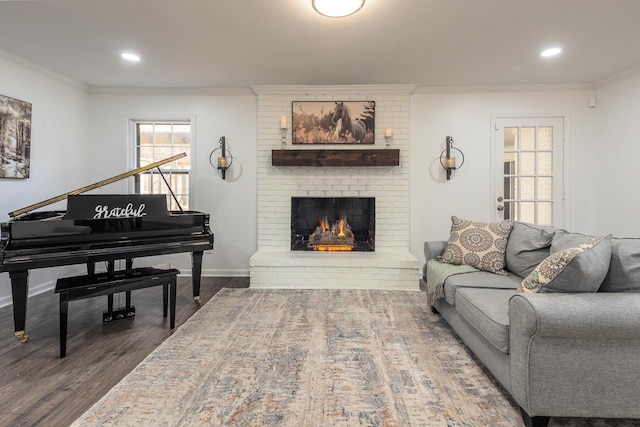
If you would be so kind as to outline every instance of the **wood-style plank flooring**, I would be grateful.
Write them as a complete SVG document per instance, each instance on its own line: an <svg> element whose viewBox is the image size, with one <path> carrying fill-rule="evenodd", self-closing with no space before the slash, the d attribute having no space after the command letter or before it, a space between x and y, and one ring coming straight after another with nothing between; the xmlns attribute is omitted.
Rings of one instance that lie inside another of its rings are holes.
<svg viewBox="0 0 640 427"><path fill-rule="evenodd" d="M106 296L70 302L68 323L67 358L59 359L59 326L58 295L51 291L30 298L28 302L27 327L29 342L22 344L14 337L12 306L0 308L0 426L68 426L124 377L173 332L169 327L169 320L162 317L162 287L153 287L132 292L132 302L136 309L136 317L102 324L102 313L106 308ZM176 329L223 287L249 287L249 278L219 278L203 277L201 288L201 306L192 300L191 279L179 277L176 310ZM113 306L119 306L117 295ZM124 293L119 304L124 306Z"/></svg>

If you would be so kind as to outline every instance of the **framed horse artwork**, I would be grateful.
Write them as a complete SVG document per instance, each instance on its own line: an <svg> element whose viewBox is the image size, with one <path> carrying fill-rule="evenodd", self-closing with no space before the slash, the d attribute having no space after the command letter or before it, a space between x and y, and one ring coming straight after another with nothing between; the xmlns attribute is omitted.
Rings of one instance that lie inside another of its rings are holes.
<svg viewBox="0 0 640 427"><path fill-rule="evenodd" d="M292 101L292 144L375 144L375 101Z"/></svg>

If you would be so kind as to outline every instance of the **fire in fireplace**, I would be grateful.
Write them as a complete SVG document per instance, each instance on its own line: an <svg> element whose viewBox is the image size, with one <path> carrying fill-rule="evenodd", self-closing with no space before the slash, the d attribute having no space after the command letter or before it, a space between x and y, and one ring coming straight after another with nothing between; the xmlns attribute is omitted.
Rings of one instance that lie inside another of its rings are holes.
<svg viewBox="0 0 640 427"><path fill-rule="evenodd" d="M375 198L303 198L293 197L291 207L291 249L309 251L375 251Z"/></svg>
<svg viewBox="0 0 640 427"><path fill-rule="evenodd" d="M355 246L355 238L350 226L345 218L341 218L330 226L326 216L319 220L319 225L309 238L309 245L313 250L328 251L351 251Z"/></svg>

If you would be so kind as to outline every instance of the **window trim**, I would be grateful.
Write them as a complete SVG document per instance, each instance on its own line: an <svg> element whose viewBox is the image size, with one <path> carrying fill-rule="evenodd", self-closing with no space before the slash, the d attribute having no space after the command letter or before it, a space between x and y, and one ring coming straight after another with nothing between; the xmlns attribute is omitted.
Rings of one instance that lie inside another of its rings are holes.
<svg viewBox="0 0 640 427"><path fill-rule="evenodd" d="M162 122L189 122L190 126L190 140L191 168L189 172L189 210L197 210L196 204L197 198L195 197L196 191L196 155L195 157L196 143L195 133L196 125L196 118L195 114L186 114L147 113L143 114L136 114L126 115L125 119L126 137L126 169L131 170L137 168L137 159L136 148L137 140L136 127L138 123L142 123L153 122L157 123ZM135 179L129 179L127 186L128 192L135 195Z"/></svg>

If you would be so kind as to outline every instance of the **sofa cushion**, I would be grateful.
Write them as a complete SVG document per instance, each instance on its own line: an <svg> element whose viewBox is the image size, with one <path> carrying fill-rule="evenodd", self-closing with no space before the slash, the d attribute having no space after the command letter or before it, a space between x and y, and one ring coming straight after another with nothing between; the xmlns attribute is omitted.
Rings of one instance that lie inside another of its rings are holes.
<svg viewBox="0 0 640 427"><path fill-rule="evenodd" d="M466 287L473 288L509 289L515 290L519 285L522 279L520 277L510 274L507 276L503 276L481 271L473 272L449 276L445 281L444 286L445 300L452 306L456 304L455 297L457 289Z"/></svg>
<svg viewBox="0 0 640 427"><path fill-rule="evenodd" d="M550 249L550 253L554 253L569 248L575 247L582 243L584 243L597 236L587 235L580 233L569 232L561 229L557 229L554 233Z"/></svg>
<svg viewBox="0 0 640 427"><path fill-rule="evenodd" d="M540 292L596 292L602 283L608 271L611 255L611 240L610 236L591 239L574 247L567 248L553 253L539 264L522 282L517 292L533 293Z"/></svg>
<svg viewBox="0 0 640 427"><path fill-rule="evenodd" d="M524 278L532 272L538 264L544 260L550 253L550 247L556 229L549 227L545 227L519 222L514 222L513 228L508 238L505 256L506 260L506 269L510 272Z"/></svg>
<svg viewBox="0 0 640 427"><path fill-rule="evenodd" d="M611 242L612 246L612 254L608 272L598 292L640 292L640 239L634 238L612 238Z"/></svg>
<svg viewBox="0 0 640 427"><path fill-rule="evenodd" d="M467 288L460 288L457 290L456 305L457 312L494 346L504 353L509 353L509 300L514 294L514 290L510 289L489 289Z"/></svg>
<svg viewBox="0 0 640 427"><path fill-rule="evenodd" d="M508 237L514 222L508 220L491 223L474 222L451 216L452 223L450 235L446 249L443 254L443 262L459 265L464 264L472 266L481 270L503 275L508 274L505 270L505 253Z"/></svg>

